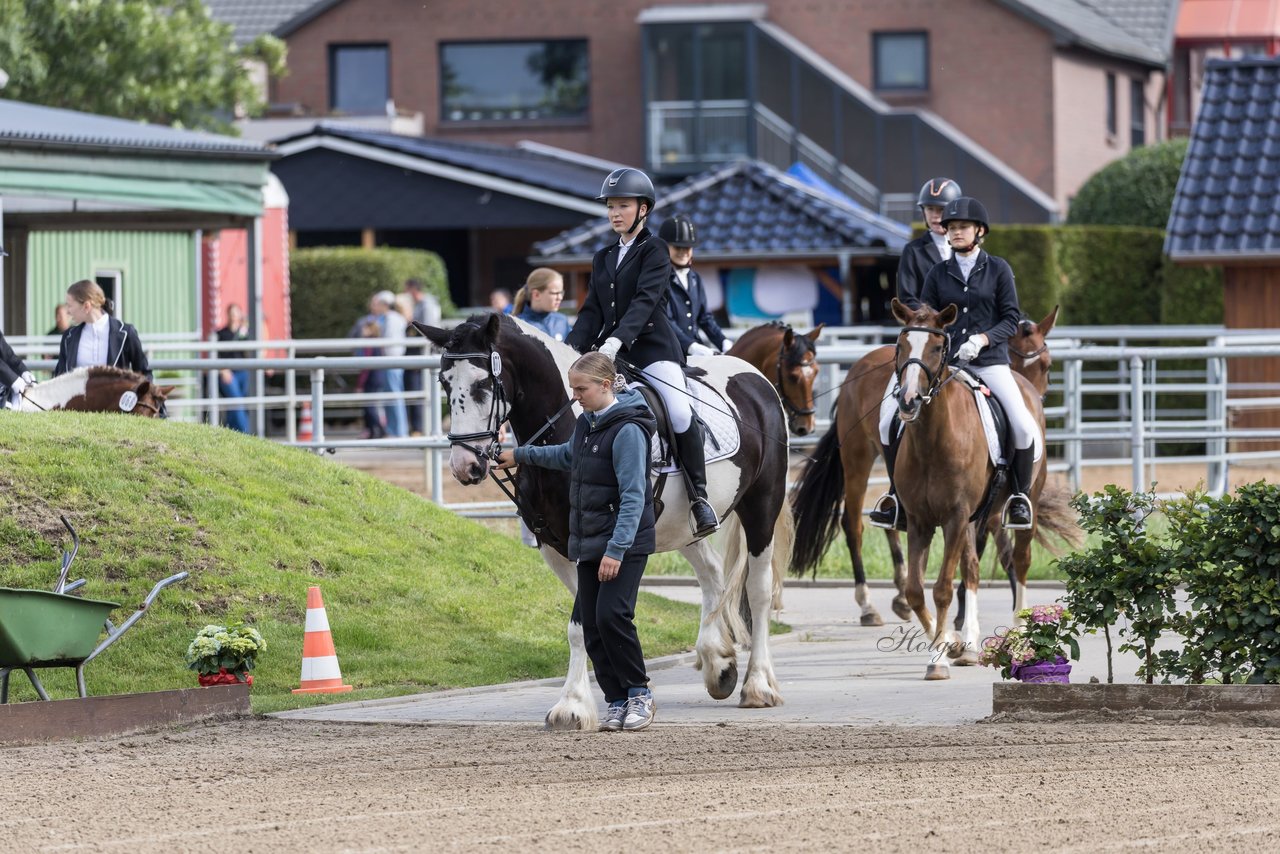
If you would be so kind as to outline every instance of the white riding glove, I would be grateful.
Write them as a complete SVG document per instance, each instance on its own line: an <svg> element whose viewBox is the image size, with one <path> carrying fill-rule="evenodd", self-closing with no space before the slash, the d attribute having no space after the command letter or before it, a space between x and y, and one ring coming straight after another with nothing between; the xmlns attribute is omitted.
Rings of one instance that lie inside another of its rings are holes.
<svg viewBox="0 0 1280 854"><path fill-rule="evenodd" d="M32 386L36 384L36 380L33 375L31 371L25 371L21 376L28 386Z"/></svg>
<svg viewBox="0 0 1280 854"><path fill-rule="evenodd" d="M976 358L981 350L985 345L985 337L980 333L971 336L961 345L957 352L957 360L963 362L969 362Z"/></svg>
<svg viewBox="0 0 1280 854"><path fill-rule="evenodd" d="M599 352L612 360L614 360L623 343L617 337L609 337L598 349Z"/></svg>
<svg viewBox="0 0 1280 854"><path fill-rule="evenodd" d="M707 356L716 355L717 351L710 347L695 341L690 344L687 350L687 355L692 356Z"/></svg>
<svg viewBox="0 0 1280 854"><path fill-rule="evenodd" d="M20 396L27 387L29 382L22 376L19 376L14 379L10 387L10 392L16 396Z"/></svg>
<svg viewBox="0 0 1280 854"><path fill-rule="evenodd" d="M734 341L726 336L724 339L722 353L727 353L734 345Z"/></svg>

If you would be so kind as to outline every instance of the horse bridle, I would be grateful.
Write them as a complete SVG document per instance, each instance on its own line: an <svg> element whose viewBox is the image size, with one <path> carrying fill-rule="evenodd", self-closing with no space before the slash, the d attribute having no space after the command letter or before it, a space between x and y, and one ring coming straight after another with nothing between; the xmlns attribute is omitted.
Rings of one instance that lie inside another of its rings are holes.
<svg viewBox="0 0 1280 854"><path fill-rule="evenodd" d="M1007 345L1010 352L1025 359L1033 358L1042 354L1048 350L1049 346L1046 339L1039 348L1029 353L1025 353L1016 349L1011 345ZM1035 328L1035 324L1029 320L1025 320L1020 323L1019 327L1023 334L1030 334L1030 330Z"/></svg>
<svg viewBox="0 0 1280 854"><path fill-rule="evenodd" d="M921 394L922 403L927 404L936 396L943 386L954 374L944 380L943 376L948 366L945 358L936 375L921 359L912 357L903 362L898 362L898 354L895 347L895 371L898 382L898 390L894 393L900 402L903 391L902 375L906 368L913 364L917 364L924 373L929 382L926 393ZM950 334L944 330L932 327L918 326L905 326L900 334L908 332L923 332L933 335L941 335L944 340L944 352L950 353Z"/></svg>
<svg viewBox="0 0 1280 854"><path fill-rule="evenodd" d="M776 369L777 377L777 386L784 408L790 412L792 416L812 416L816 411L815 407L799 408L793 403L786 392L786 385L784 379L784 364L787 353L785 338L780 346Z"/></svg>
<svg viewBox="0 0 1280 854"><path fill-rule="evenodd" d="M471 433L447 433L446 437L452 446L459 446L470 451L482 459L496 460L501 451L499 439L501 425L506 421L509 414L509 407L506 402L505 388L501 380L502 365L500 355L491 348L488 352L456 353L443 352L440 357L442 364L446 361L481 359L485 361L493 388L490 412L486 421L490 429ZM479 440L488 440L488 447L482 448L470 443Z"/></svg>

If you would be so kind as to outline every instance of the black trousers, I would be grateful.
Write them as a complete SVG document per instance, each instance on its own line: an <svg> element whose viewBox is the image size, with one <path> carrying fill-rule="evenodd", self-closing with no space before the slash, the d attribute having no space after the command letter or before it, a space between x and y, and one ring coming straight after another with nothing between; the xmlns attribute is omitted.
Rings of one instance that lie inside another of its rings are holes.
<svg viewBox="0 0 1280 854"><path fill-rule="evenodd" d="M640 581L647 562L647 555L628 553L622 560L618 575L611 581L601 583L598 578L599 559L578 561L578 590L571 619L582 623L586 650L594 668L596 679L609 703L627 700L629 688L645 687L648 683L643 654L634 621L634 613Z"/></svg>
<svg viewBox="0 0 1280 854"><path fill-rule="evenodd" d="M424 433L424 407L421 401L407 404L408 431L413 432ZM418 369L405 369L404 374L404 388L406 392L419 392L423 390L423 372ZM410 355L417 355L412 351Z"/></svg>

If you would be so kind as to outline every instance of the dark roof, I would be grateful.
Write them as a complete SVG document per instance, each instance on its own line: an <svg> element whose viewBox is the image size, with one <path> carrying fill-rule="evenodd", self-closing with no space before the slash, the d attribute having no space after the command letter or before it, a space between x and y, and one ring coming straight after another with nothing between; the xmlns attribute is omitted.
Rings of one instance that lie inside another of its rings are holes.
<svg viewBox="0 0 1280 854"><path fill-rule="evenodd" d="M669 190L660 190L653 217L655 225L677 212L691 217L697 226L699 257L709 260L767 256L774 258L830 256L841 251L897 255L910 237L910 229L850 202L832 197L760 161L742 160L690 178ZM594 253L617 239L602 216L534 246L539 263L589 261Z"/></svg>
<svg viewBox="0 0 1280 854"><path fill-rule="evenodd" d="M266 160L275 158L274 152L259 143L208 133L177 129L124 119L0 99L0 146L82 148L178 154L215 154Z"/></svg>
<svg viewBox="0 0 1280 854"><path fill-rule="evenodd" d="M1179 4L1178 0L999 0L1006 6L1044 27L1069 44L1116 57L1137 61L1150 66L1163 67L1168 63L1172 50L1174 30Z"/></svg>
<svg viewBox="0 0 1280 854"><path fill-rule="evenodd" d="M544 146L526 148L483 143L451 141L342 127L320 122L314 129L302 134L274 140L275 146L286 147L309 138L333 138L440 163L592 201L596 198L603 180L613 166L588 157Z"/></svg>
<svg viewBox="0 0 1280 854"><path fill-rule="evenodd" d="M1165 252L1176 260L1243 260L1280 257L1280 96L1280 59L1211 60L1205 74L1200 110L1193 126L1189 148L1180 173L1166 235Z"/></svg>
<svg viewBox="0 0 1280 854"><path fill-rule="evenodd" d="M242 46L251 42L259 35L272 32L277 28L317 5L317 0L204 0L213 19L232 25L236 44Z"/></svg>
<svg viewBox="0 0 1280 854"><path fill-rule="evenodd" d="M331 8L345 2L345 0L312 0L307 6L282 22L273 30L273 34L279 37L284 38L303 26L326 12Z"/></svg>

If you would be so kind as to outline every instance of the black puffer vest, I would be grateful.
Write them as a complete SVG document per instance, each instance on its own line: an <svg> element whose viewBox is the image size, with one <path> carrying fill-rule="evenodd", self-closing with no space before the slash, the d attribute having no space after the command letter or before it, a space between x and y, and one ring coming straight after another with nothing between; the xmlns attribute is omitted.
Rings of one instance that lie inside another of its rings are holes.
<svg viewBox="0 0 1280 854"><path fill-rule="evenodd" d="M621 401L607 411L593 427L585 414L578 419L571 442L573 464L570 487L570 528L569 557L574 560L592 560L603 557L613 533L619 507L620 491L613 465L612 444L619 430L627 423L634 423L643 428L647 442L656 429L656 420L644 402L627 405ZM653 554L656 544L652 489L646 466L645 503L629 554Z"/></svg>

